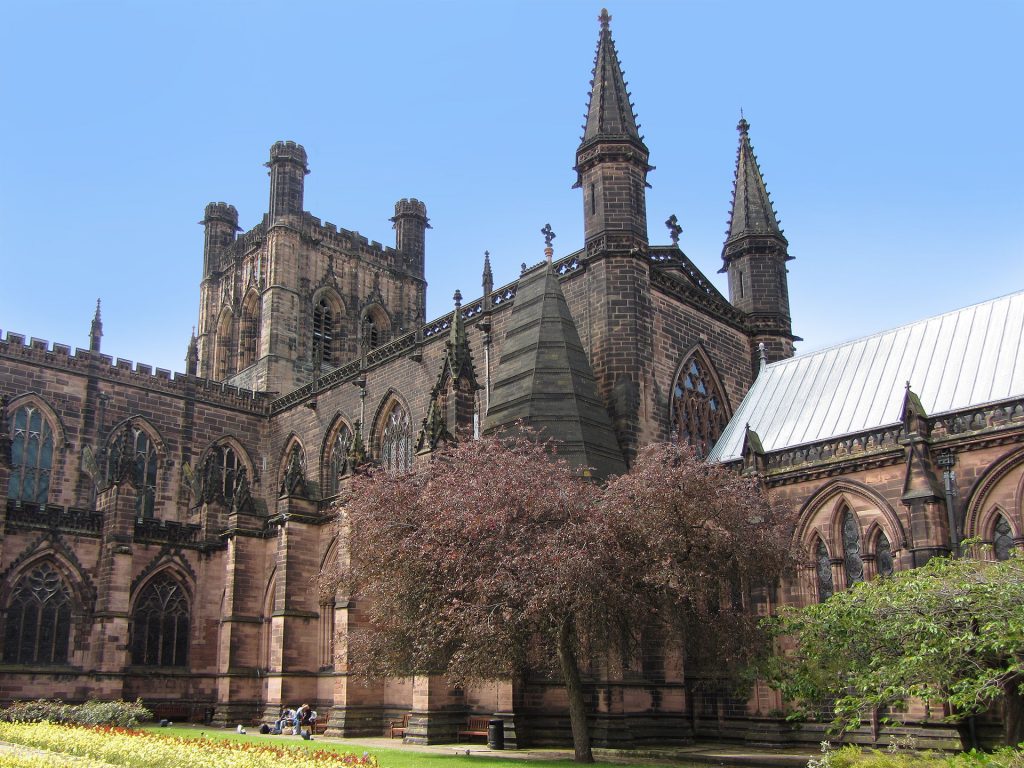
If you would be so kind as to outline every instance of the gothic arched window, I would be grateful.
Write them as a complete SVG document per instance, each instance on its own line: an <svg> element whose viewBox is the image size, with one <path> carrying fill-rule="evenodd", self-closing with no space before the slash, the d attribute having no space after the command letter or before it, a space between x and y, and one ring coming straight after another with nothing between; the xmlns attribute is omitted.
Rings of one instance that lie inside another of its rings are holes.
<svg viewBox="0 0 1024 768"><path fill-rule="evenodd" d="M381 465L387 470L393 472L400 472L409 470L412 465L412 438L410 421L407 413L397 401L389 411L385 419L380 442L380 455Z"/></svg>
<svg viewBox="0 0 1024 768"><path fill-rule="evenodd" d="M334 332L334 312L326 298L322 298L314 305L313 316L313 342L314 360L320 364L335 365Z"/></svg>
<svg viewBox="0 0 1024 768"><path fill-rule="evenodd" d="M232 333L233 319L230 311L226 307L222 312L218 323L216 335L214 361L214 378L219 381L223 381L235 372L232 365L233 349Z"/></svg>
<svg viewBox="0 0 1024 768"><path fill-rule="evenodd" d="M190 610L187 596L180 584L169 576L163 575L155 578L147 584L138 597L131 619L131 641L132 663L136 665L153 666L185 666L187 661L190 621Z"/></svg>
<svg viewBox="0 0 1024 768"><path fill-rule="evenodd" d="M341 479L348 472L349 466L348 454L352 443L352 432L346 424L342 424L338 430L330 446L329 460L328 491L331 495L337 494L341 489Z"/></svg>
<svg viewBox="0 0 1024 768"><path fill-rule="evenodd" d="M222 494L225 502L230 503L233 497L236 479L240 465L238 458L234 450L229 445L222 445L217 450L216 460L219 466L222 479Z"/></svg>
<svg viewBox="0 0 1024 768"><path fill-rule="evenodd" d="M126 452L131 463L131 478L138 492L136 503L136 516L150 518L154 515L158 462L157 452L147 432L133 425L115 437L108 452L108 477L113 477L118 473L114 464L120 460L119 451ZM124 446L119 446L117 441L125 440Z"/></svg>
<svg viewBox="0 0 1024 768"><path fill-rule="evenodd" d="M843 512L842 521L842 536L844 559L844 567L847 587L863 581L864 571L863 561L861 556L860 533L858 521L847 507Z"/></svg>
<svg viewBox="0 0 1024 768"><path fill-rule="evenodd" d="M819 601L823 602L833 595L834 591L834 586L831 565L831 560L826 545L822 539L818 538L815 554L815 558Z"/></svg>
<svg viewBox="0 0 1024 768"><path fill-rule="evenodd" d="M258 295L252 292L243 304L239 334L239 343L238 347L239 355L238 366L240 370L249 366L256 362L258 354L259 332L259 318L260 308Z"/></svg>
<svg viewBox="0 0 1024 768"><path fill-rule="evenodd" d="M14 588L6 613L4 640L4 661L8 663L27 664L64 664L68 663L71 628L71 595L60 573L50 563L42 563L21 578Z"/></svg>
<svg viewBox="0 0 1024 768"><path fill-rule="evenodd" d="M14 411L11 423L11 470L7 498L41 504L47 504L53 458L54 438L50 425L37 406L26 405Z"/></svg>
<svg viewBox="0 0 1024 768"><path fill-rule="evenodd" d="M996 559L1002 561L1009 559L1014 548L1012 532L1008 522L1004 516L999 515L994 526L993 537L993 548Z"/></svg>
<svg viewBox="0 0 1024 768"><path fill-rule="evenodd" d="M890 542L884 532L880 532L878 536L876 548L876 568L879 575L884 577L892 575L895 569L893 556Z"/></svg>
<svg viewBox="0 0 1024 768"><path fill-rule="evenodd" d="M672 430L680 442L687 442L700 457L706 456L714 445L728 421L723 398L707 365L698 355L694 354L682 365L673 385L671 407Z"/></svg>

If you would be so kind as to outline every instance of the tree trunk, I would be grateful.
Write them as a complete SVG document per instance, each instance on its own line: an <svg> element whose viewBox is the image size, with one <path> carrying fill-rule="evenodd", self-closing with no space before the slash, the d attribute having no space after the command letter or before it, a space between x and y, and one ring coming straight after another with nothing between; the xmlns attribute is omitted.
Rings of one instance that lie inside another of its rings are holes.
<svg viewBox="0 0 1024 768"><path fill-rule="evenodd" d="M1002 684L1004 705L1003 710L1005 733L1005 745L1016 746L1024 741L1024 696L1020 691L1020 687L1024 680L1024 675L1015 675Z"/></svg>
<svg viewBox="0 0 1024 768"><path fill-rule="evenodd" d="M567 618L561 625L559 629L557 653L568 696L569 710L576 762L587 763L594 763L591 746L582 684L579 669L572 642L572 621Z"/></svg>

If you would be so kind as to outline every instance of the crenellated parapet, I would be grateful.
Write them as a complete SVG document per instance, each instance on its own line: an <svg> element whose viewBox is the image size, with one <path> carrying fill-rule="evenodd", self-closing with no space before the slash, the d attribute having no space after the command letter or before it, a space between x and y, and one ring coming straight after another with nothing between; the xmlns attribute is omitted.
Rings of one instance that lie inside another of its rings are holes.
<svg viewBox="0 0 1024 768"><path fill-rule="evenodd" d="M0 358L38 367L54 369L77 375L95 377L106 381L180 397L191 397L208 403L259 414L267 413L269 400L266 394L224 385L211 380L110 356L79 348L72 350L70 346L35 338L26 339L22 334L8 332L0 340Z"/></svg>

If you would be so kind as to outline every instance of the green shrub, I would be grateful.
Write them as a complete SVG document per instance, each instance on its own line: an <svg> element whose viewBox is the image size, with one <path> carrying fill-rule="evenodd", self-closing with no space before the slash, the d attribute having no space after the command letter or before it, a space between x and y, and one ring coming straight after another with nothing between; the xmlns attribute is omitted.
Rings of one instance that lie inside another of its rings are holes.
<svg viewBox="0 0 1024 768"><path fill-rule="evenodd" d="M141 721L152 719L152 714L138 699L134 702L90 700L82 704L74 705L57 700L40 699L32 701L17 701L0 711L0 720L10 722L49 722L91 726L104 725L123 727L136 727Z"/></svg>
<svg viewBox="0 0 1024 768"><path fill-rule="evenodd" d="M809 768L1024 768L1024 751L1020 748L1000 747L991 752L973 750L963 753L949 754L927 750L907 749L892 745L885 751L875 749L865 750L853 745L833 749L825 742L822 746L823 757L809 761Z"/></svg>

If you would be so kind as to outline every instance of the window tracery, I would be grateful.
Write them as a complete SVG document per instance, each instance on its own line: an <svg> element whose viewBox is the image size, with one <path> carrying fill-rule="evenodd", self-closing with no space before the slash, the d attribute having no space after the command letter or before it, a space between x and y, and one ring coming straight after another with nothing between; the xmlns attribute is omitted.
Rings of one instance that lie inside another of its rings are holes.
<svg viewBox="0 0 1024 768"><path fill-rule="evenodd" d="M890 541L884 532L880 532L878 536L876 548L876 568L879 575L884 577L891 576L895 569L894 559Z"/></svg>
<svg viewBox="0 0 1024 768"><path fill-rule="evenodd" d="M190 610L187 596L179 583L169 576L163 575L155 578L147 584L138 597L132 616L131 633L132 663L145 666L186 666L190 624Z"/></svg>
<svg viewBox="0 0 1024 768"><path fill-rule="evenodd" d="M14 411L11 421L11 469L7 498L45 505L48 499L53 460L54 438L51 426L37 406L26 405Z"/></svg>
<svg viewBox="0 0 1024 768"><path fill-rule="evenodd" d="M844 567L847 588L864 580L864 566L861 554L860 533L858 521L849 508L844 508L842 518L842 537L844 557Z"/></svg>
<svg viewBox="0 0 1024 768"><path fill-rule="evenodd" d="M834 587L831 564L831 560L826 546L823 540L819 536L817 543L815 554L819 601L823 602L833 595L834 591Z"/></svg>
<svg viewBox="0 0 1024 768"><path fill-rule="evenodd" d="M121 463L127 462L128 469L125 474L130 473L130 477L138 492L136 500L136 515L140 517L151 518L154 513L158 466L158 458L156 449L147 432L135 425L129 425L114 437L107 452L107 478L121 477Z"/></svg>
<svg viewBox="0 0 1024 768"><path fill-rule="evenodd" d="M402 406L396 402L391 408L385 420L380 443L380 456L382 467L391 472L401 472L409 470L412 465L412 437L409 416Z"/></svg>
<svg viewBox="0 0 1024 768"><path fill-rule="evenodd" d="M993 531L993 548L994 554L997 560L1004 561L1009 559L1013 551L1014 547L1012 533L1008 520L1002 515L998 515Z"/></svg>
<svg viewBox="0 0 1024 768"><path fill-rule="evenodd" d="M706 363L695 353L681 367L672 388L671 417L672 429L678 440L688 443L700 457L707 456L728 422L724 400Z"/></svg>
<svg viewBox="0 0 1024 768"><path fill-rule="evenodd" d="M329 461L328 491L331 496L341 491L341 480L347 473L349 469L349 453L352 442L352 433L347 424L342 424L335 435L330 448Z"/></svg>
<svg viewBox="0 0 1024 768"><path fill-rule="evenodd" d="M4 661L8 663L29 664L67 664L69 656L72 600L69 590L60 573L49 563L43 562L20 579L14 589L7 609L4 638Z"/></svg>

